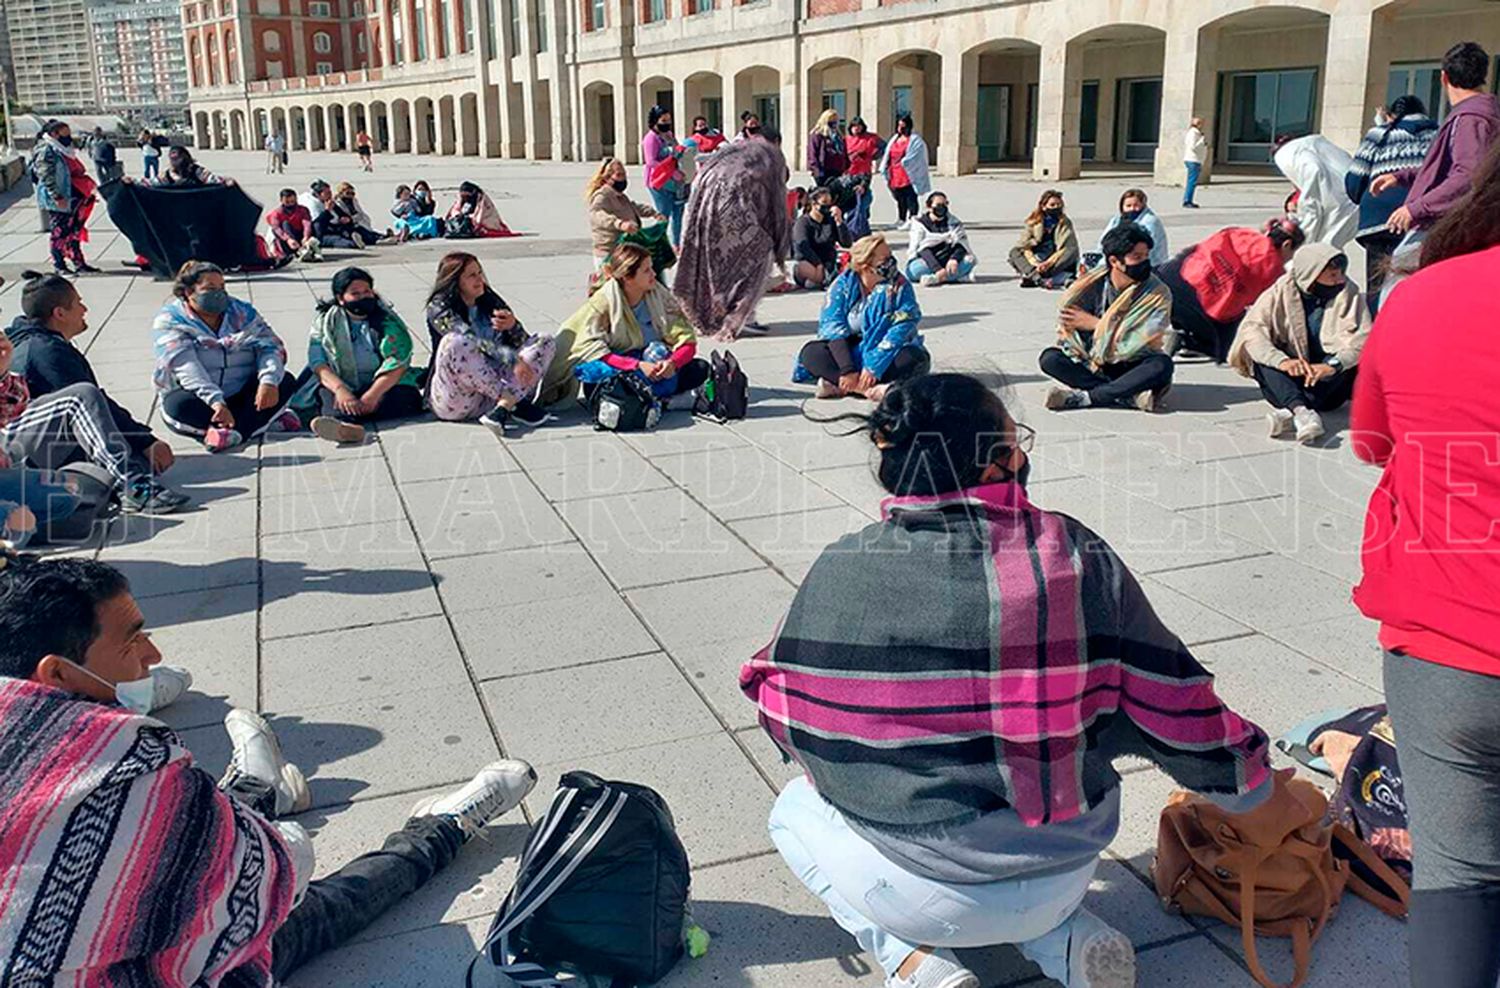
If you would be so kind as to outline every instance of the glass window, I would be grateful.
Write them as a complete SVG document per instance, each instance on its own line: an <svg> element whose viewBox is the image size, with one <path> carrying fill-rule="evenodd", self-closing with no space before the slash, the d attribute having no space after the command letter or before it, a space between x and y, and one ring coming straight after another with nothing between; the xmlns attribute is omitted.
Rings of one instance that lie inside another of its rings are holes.
<svg viewBox="0 0 1500 988"><path fill-rule="evenodd" d="M1416 95L1422 100L1429 114L1440 119L1446 117L1448 109L1444 89L1441 82L1441 65L1437 63L1420 63L1418 64L1392 65L1389 71L1386 98L1387 107L1397 98L1404 95Z"/></svg>
<svg viewBox="0 0 1500 988"><path fill-rule="evenodd" d="M332 52L332 40L330 35L325 32L316 32L313 36L313 46L315 53L322 54L327 54Z"/></svg>
<svg viewBox="0 0 1500 988"><path fill-rule="evenodd" d="M413 7L413 23L412 30L415 47L415 60L420 61L427 59L427 22L425 0L416 0Z"/></svg>
<svg viewBox="0 0 1500 988"><path fill-rule="evenodd" d="M316 74L320 76L330 75L334 70L333 63L325 61L316 62Z"/></svg>
<svg viewBox="0 0 1500 988"><path fill-rule="evenodd" d="M309 4L309 15L318 18L327 18L331 16L332 12L330 3L323 0L315 0Z"/></svg>
<svg viewBox="0 0 1500 988"><path fill-rule="evenodd" d="M509 35L508 39L509 51L512 56L520 54L521 22L521 4L529 0L509 0Z"/></svg>
<svg viewBox="0 0 1500 988"><path fill-rule="evenodd" d="M365 17L366 11L364 0L353 0L350 7L350 11L351 17L360 18Z"/></svg>
<svg viewBox="0 0 1500 988"><path fill-rule="evenodd" d="M822 96L822 109L826 110L831 108L837 111L841 120L847 120L847 90L835 90L833 91L823 91Z"/></svg>
<svg viewBox="0 0 1500 988"><path fill-rule="evenodd" d="M753 97L754 112L764 125L780 130L779 112L780 99L777 95L761 95Z"/></svg>
<svg viewBox="0 0 1500 988"><path fill-rule="evenodd" d="M606 7L605 0L591 0L590 7L590 17L589 30L601 30L607 27L606 18Z"/></svg>
<svg viewBox="0 0 1500 988"><path fill-rule="evenodd" d="M282 79L284 74L282 61L278 60L268 60L266 64L267 76L271 79Z"/></svg>
<svg viewBox="0 0 1500 988"><path fill-rule="evenodd" d="M1269 162L1275 140L1281 137L1295 138L1312 133L1314 126L1314 99L1317 77L1315 69L1292 70L1236 74L1231 77L1229 89L1229 123L1227 157L1230 162Z"/></svg>
<svg viewBox="0 0 1500 988"><path fill-rule="evenodd" d="M449 14L447 0L435 0L437 19L437 40L439 50L445 50L447 46L449 37Z"/></svg>
<svg viewBox="0 0 1500 988"><path fill-rule="evenodd" d="M666 19L666 0L649 0L647 21L654 22Z"/></svg>
<svg viewBox="0 0 1500 988"><path fill-rule="evenodd" d="M713 129L723 129L723 106L721 97L703 97L700 102L701 112Z"/></svg>
<svg viewBox="0 0 1500 988"><path fill-rule="evenodd" d="M1080 142L1083 160L1094 160L1096 153L1098 123L1099 91L1100 83L1096 80L1084 82L1082 86L1080 109Z"/></svg>
<svg viewBox="0 0 1500 988"><path fill-rule="evenodd" d="M391 5L391 37L393 48L393 64L398 65L402 64L406 57L404 41L404 0L396 0Z"/></svg>
<svg viewBox="0 0 1500 988"><path fill-rule="evenodd" d="M548 52L550 31L548 17L548 6L551 0L536 0L534 25L536 30L535 50L538 54Z"/></svg>
<svg viewBox="0 0 1500 988"><path fill-rule="evenodd" d="M912 95L912 86L893 86L892 91L892 120L902 115L911 113Z"/></svg>
<svg viewBox="0 0 1500 988"><path fill-rule="evenodd" d="M262 49L267 52L279 52L281 46L279 34L273 30L267 30L263 32L262 41Z"/></svg>
<svg viewBox="0 0 1500 988"><path fill-rule="evenodd" d="M1123 85L1125 90L1122 108L1126 115L1121 128L1125 136L1124 161L1153 161L1160 131L1160 117L1162 94L1162 81L1158 79L1127 80Z"/></svg>
<svg viewBox="0 0 1500 988"><path fill-rule="evenodd" d="M360 53L366 53L368 49L368 42L365 33L361 33L356 36L356 50Z"/></svg>

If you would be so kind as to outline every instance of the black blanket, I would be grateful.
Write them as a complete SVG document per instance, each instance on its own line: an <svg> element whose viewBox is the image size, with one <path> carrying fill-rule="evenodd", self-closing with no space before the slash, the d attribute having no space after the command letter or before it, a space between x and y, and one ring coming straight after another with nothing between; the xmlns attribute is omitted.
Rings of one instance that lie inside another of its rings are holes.
<svg viewBox="0 0 1500 988"><path fill-rule="evenodd" d="M137 254L147 260L154 274L171 277L188 260L209 261L227 269L267 267L256 231L263 209L238 186L212 185L187 188L152 188L132 183L116 182L102 188L112 222L130 241Z"/></svg>

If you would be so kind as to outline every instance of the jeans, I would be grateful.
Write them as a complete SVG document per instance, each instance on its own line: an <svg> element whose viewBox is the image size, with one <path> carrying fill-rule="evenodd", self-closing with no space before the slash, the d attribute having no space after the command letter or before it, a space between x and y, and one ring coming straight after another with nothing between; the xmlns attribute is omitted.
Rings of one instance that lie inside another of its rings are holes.
<svg viewBox="0 0 1500 988"><path fill-rule="evenodd" d="M1298 406L1307 407L1319 412L1334 410L1348 402L1353 392L1358 367L1343 369L1309 387L1279 369L1255 363L1253 373L1264 397L1274 408L1294 410Z"/></svg>
<svg viewBox="0 0 1500 988"><path fill-rule="evenodd" d="M813 340L803 346L799 359L803 367L817 378L837 385L841 375L860 372L861 367L856 355L860 342L859 336L845 339ZM930 355L919 346L907 346L898 351L877 383L888 384L906 380L927 373L931 365Z"/></svg>
<svg viewBox="0 0 1500 988"><path fill-rule="evenodd" d="M654 207L670 224L669 236L674 247L680 246L683 204L677 197L677 191L674 185L668 185L665 189L650 189Z"/></svg>
<svg viewBox="0 0 1500 988"><path fill-rule="evenodd" d="M1189 161L1185 163L1186 179L1182 203L1186 205L1194 203L1195 194L1203 164L1197 162Z"/></svg>
<svg viewBox="0 0 1500 988"><path fill-rule="evenodd" d="M1071 388L1088 392L1091 404L1095 406L1126 404L1138 394L1147 391L1158 391L1170 385L1174 370L1173 360L1164 354L1154 352L1127 363L1107 364L1097 372L1070 358L1061 348L1051 347L1044 350L1039 358L1040 370Z"/></svg>
<svg viewBox="0 0 1500 988"><path fill-rule="evenodd" d="M712 374L709 362L701 358L694 358L681 367L672 377L659 381L649 382L653 393L660 399L668 399L693 390L703 385ZM583 393L585 405L589 402L595 391L621 372L601 360L585 362L578 367L584 379Z"/></svg>
<svg viewBox="0 0 1500 988"><path fill-rule="evenodd" d="M159 176L160 155L143 156L144 167L143 172L145 178L151 178Z"/></svg>
<svg viewBox="0 0 1500 988"><path fill-rule="evenodd" d="M1066 983L1071 919L1082 903L1098 862L1071 872L1034 878L1018 878L979 884L946 884L904 871L849 827L839 811L820 797L806 777L788 782L773 807L769 822L770 836L787 865L804 885L824 902L836 923L851 934L890 978L918 946L970 948L1012 943L1049 976Z"/></svg>
<svg viewBox="0 0 1500 988"><path fill-rule="evenodd" d="M1500 815L1500 730L1494 712L1500 708L1500 678L1456 669L1411 656L1385 652L1384 687L1397 739L1413 844L1414 880L1407 939L1413 988L1494 988L1500 976Z"/></svg>
<svg viewBox="0 0 1500 988"><path fill-rule="evenodd" d="M855 240L870 234L870 213L873 202L873 189L869 183L872 177L867 174L864 178L867 184L863 187L863 191L857 198L853 214L849 219L847 225L851 235Z"/></svg>
<svg viewBox="0 0 1500 988"><path fill-rule="evenodd" d="M72 515L81 500L64 484L64 478L52 472L13 467L0 469L0 531L0 536L10 541L20 549L38 532L46 532L50 522L62 522ZM30 530L10 529L8 519L10 513L22 507L28 508L36 518L36 527Z"/></svg>
<svg viewBox="0 0 1500 988"><path fill-rule="evenodd" d="M908 262L905 269L908 280L915 282L927 275L934 273L927 263L920 256ZM972 255L964 257L959 263L957 274L950 276L949 280L961 280L967 277L973 271L977 264L976 259Z"/></svg>
<svg viewBox="0 0 1500 988"><path fill-rule="evenodd" d="M278 387L279 393L277 402L269 409L262 410L255 408L255 398L260 382L253 378L238 394L226 396L226 403L235 421L233 428L246 440L261 434L287 407L310 371L303 371L303 377L295 378L289 373L285 373ZM163 419L172 430L180 434L202 437L211 426L213 410L194 393L177 387L161 396L161 410Z"/></svg>
<svg viewBox="0 0 1500 988"><path fill-rule="evenodd" d="M1016 246L1011 250L1008 256L1011 266L1025 279L1033 279L1042 286L1051 289L1056 289L1064 287L1073 281L1076 275L1076 264L1060 264L1045 274L1039 272L1028 251Z"/></svg>

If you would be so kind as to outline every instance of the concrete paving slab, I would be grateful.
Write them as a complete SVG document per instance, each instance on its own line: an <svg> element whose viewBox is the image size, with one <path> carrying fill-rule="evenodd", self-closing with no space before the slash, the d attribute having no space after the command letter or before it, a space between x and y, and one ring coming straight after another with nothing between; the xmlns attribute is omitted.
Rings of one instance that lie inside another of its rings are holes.
<svg viewBox="0 0 1500 988"><path fill-rule="evenodd" d="M544 440L540 435L531 443L513 445L512 452L545 496L553 501L612 496L673 487L672 481L634 449L616 436L600 433L592 437L568 440Z"/></svg>
<svg viewBox="0 0 1500 988"><path fill-rule="evenodd" d="M720 518L727 520L783 514L838 505L837 498L765 452L753 449L726 449L655 458L657 465Z"/></svg>
<svg viewBox="0 0 1500 988"><path fill-rule="evenodd" d="M1331 708L1364 706L1382 700L1380 692L1260 635L1256 635L1204 645L1193 650L1196 658L1215 675L1218 694L1232 709L1260 725L1273 738L1288 730L1310 713Z"/></svg>
<svg viewBox="0 0 1500 988"><path fill-rule="evenodd" d="M431 480L442 480L516 471L520 467L504 446L482 427L467 428L453 423L436 422L402 426L382 431L380 442L395 479L401 485Z"/></svg>
<svg viewBox="0 0 1500 988"><path fill-rule="evenodd" d="M256 583L260 569L256 554L257 546L255 539L237 539L190 547L159 547L153 542L118 547L104 546L100 559L121 570L130 581L134 595L140 598L180 593L187 591Z"/></svg>
<svg viewBox="0 0 1500 988"><path fill-rule="evenodd" d="M185 667L193 674L194 687L179 700L155 715L177 730L221 723L231 707L256 708L258 679L256 629L258 590L253 584L230 587L138 599L154 644L163 654L165 663Z"/></svg>
<svg viewBox="0 0 1500 988"><path fill-rule="evenodd" d="M263 702L268 709L290 709L307 704L311 696L320 704L373 699L408 690L417 682L443 692L469 685L469 677L446 619L438 615L432 617L267 640L262 647Z"/></svg>
<svg viewBox="0 0 1500 988"><path fill-rule="evenodd" d="M453 623L476 676L484 681L656 652L660 647L615 590L607 588L590 593L515 604L498 602L491 608L464 610L453 615Z"/></svg>
<svg viewBox="0 0 1500 988"><path fill-rule="evenodd" d="M1349 583L1278 555L1264 555L1197 566L1157 575L1158 581L1242 623L1254 625L1273 622L1275 616L1287 613L1293 606L1299 619L1330 618L1347 615L1351 607Z"/></svg>
<svg viewBox="0 0 1500 988"><path fill-rule="evenodd" d="M430 564L445 606L453 614L471 610L483 610L504 604L517 605L606 591L612 589L595 562L577 541L552 545L435 560Z"/></svg>
<svg viewBox="0 0 1500 988"><path fill-rule="evenodd" d="M503 473L408 484L403 488L409 513L423 544L425 554L431 559L515 549L571 540L572 536L553 509L528 478L519 473Z"/></svg>
<svg viewBox="0 0 1500 988"><path fill-rule="evenodd" d="M1269 637L1376 690L1383 690L1383 651L1378 640L1379 624L1356 612L1345 616L1303 624L1280 627L1273 626L1264 632Z"/></svg>
<svg viewBox="0 0 1500 988"><path fill-rule="evenodd" d="M730 523L729 527L789 580L799 583L827 546L848 533L860 531L872 521L868 516L850 507L835 507L792 514L738 520Z"/></svg>
<svg viewBox="0 0 1500 988"><path fill-rule="evenodd" d="M768 641L793 598L795 590L784 578L768 569L627 591L626 596L637 609L658 639L673 653L707 644L732 643L754 648Z"/></svg>
<svg viewBox="0 0 1500 988"><path fill-rule="evenodd" d="M490 926L491 918L477 918L461 923L445 924L391 937L361 942L322 956L296 972L286 983L286 988L325 988L336 985L358 985L364 988L428 988L436 984L461 984L472 957L476 955Z"/></svg>

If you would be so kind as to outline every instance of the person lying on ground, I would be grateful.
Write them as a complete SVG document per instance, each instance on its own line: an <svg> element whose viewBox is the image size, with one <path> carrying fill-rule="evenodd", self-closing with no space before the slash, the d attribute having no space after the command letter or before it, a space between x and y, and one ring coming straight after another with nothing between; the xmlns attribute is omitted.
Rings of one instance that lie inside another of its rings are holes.
<svg viewBox="0 0 1500 988"><path fill-rule="evenodd" d="M1170 290L1151 272L1152 237L1136 224L1123 224L1107 232L1102 242L1105 266L1086 274L1065 294L1060 307L1058 345L1044 350L1038 359L1042 371L1065 386L1050 389L1045 406L1053 410L1121 406L1148 411L1162 411L1162 402L1170 388L1174 366L1169 354L1172 341Z"/></svg>
<svg viewBox="0 0 1500 988"><path fill-rule="evenodd" d="M1020 238L1008 257L1011 265L1021 276L1021 288L1062 289L1073 280L1080 256L1077 236L1070 218L1066 215L1064 199L1060 192L1048 189L1042 194L1036 208L1025 220Z"/></svg>
<svg viewBox="0 0 1500 988"><path fill-rule="evenodd" d="M882 235L873 234L854 243L850 252L850 265L830 286L820 317L817 338L803 346L794 366L792 380L797 383L817 382L817 397L831 399L854 395L878 402L892 384L926 373L932 364L920 332L921 310L910 282L901 274L899 265Z"/></svg>
<svg viewBox="0 0 1500 988"><path fill-rule="evenodd" d="M1348 258L1328 243L1309 243L1294 255L1290 270L1258 299L1241 322L1227 359L1242 376L1254 378L1272 409L1267 416L1270 437L1277 438L1295 432L1296 441L1311 444L1326 433L1319 413L1339 408L1349 401L1354 391L1358 360L1371 330L1371 318L1362 293L1347 277Z"/></svg>
<svg viewBox="0 0 1500 988"><path fill-rule="evenodd" d="M222 268L205 262L188 261L177 274L172 297L157 314L153 327L156 361L153 380L160 397L162 416L168 427L182 435L200 437L209 452L222 452L269 431L300 431L303 423L289 407L300 382L286 370L287 351L282 341L252 305L229 295Z"/></svg>
<svg viewBox="0 0 1500 988"><path fill-rule="evenodd" d="M834 204L834 196L828 188L819 186L807 196L804 210L794 223L791 234L793 279L798 287L820 291L830 285L839 272L839 247L851 247L852 241L842 210Z"/></svg>
<svg viewBox="0 0 1500 988"><path fill-rule="evenodd" d="M421 415L425 407L419 371L412 367L412 342L409 331L393 307L376 293L373 275L359 267L347 267L334 274L331 283L332 298L318 303L309 336L307 366L317 377L320 414L310 422L312 432L320 438L339 443L358 443L366 437L363 423Z"/></svg>
<svg viewBox="0 0 1500 988"><path fill-rule="evenodd" d="M430 403L436 417L446 421L478 421L502 438L511 428L540 426L552 418L536 401L543 380L553 362L557 344L552 336L528 334L504 299L490 286L478 257L465 252L450 252L441 259L425 313L434 357L429 377Z"/></svg>
<svg viewBox="0 0 1500 988"><path fill-rule="evenodd" d="M272 986L309 960L344 943L445 868L489 822L515 808L535 784L535 771L522 760L497 760L456 791L419 801L405 825L376 850L313 882L316 859L311 838L299 824L276 817L308 808L311 794L299 769L286 762L267 722L249 710L232 710L224 721L232 746L231 766L217 785L167 726L147 715L160 655L123 573L85 558L29 562L7 555L0 571L0 782L6 812L0 819L0 845L13 849L0 947L13 977L37 983ZM79 869L92 877L85 883L66 879Z"/></svg>
<svg viewBox="0 0 1500 988"><path fill-rule="evenodd" d="M558 340L558 353L543 394L553 391L553 381L566 370L582 382L585 402L611 379L620 374L636 374L645 380L658 397L667 400L693 391L707 380L711 371L707 361L697 357L697 337L671 292L657 280L649 251L637 244L623 244L614 251L611 260L602 268L599 286L587 302L561 325Z"/></svg>
<svg viewBox="0 0 1500 988"><path fill-rule="evenodd" d="M889 493L880 521L829 546L813 564L773 640L741 669L740 688L758 710L760 727L804 773L784 787L769 816L770 836L788 867L877 961L890 988L979 988L980 980L951 951L1010 943L1066 988L1120 988L1136 985L1133 944L1084 906L1101 857L1120 827L1122 781L1113 763L1124 757L1152 761L1177 781L1237 813L1260 804L1272 791L1268 737L1218 698L1211 675L1160 620L1135 577L1103 539L1074 520L1033 504L1026 491L1032 431L1017 423L998 396L972 377L943 372L893 386L869 416L853 416L879 455L878 479Z"/></svg>
<svg viewBox="0 0 1500 988"><path fill-rule="evenodd" d="M906 263L906 274L909 280L929 288L953 281L972 281L972 273L977 263L964 226L950 211L949 200L944 193L935 191L927 197L925 211L911 223Z"/></svg>

